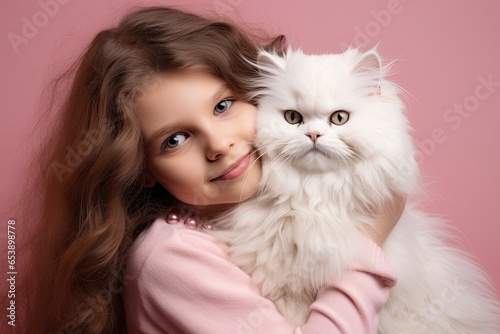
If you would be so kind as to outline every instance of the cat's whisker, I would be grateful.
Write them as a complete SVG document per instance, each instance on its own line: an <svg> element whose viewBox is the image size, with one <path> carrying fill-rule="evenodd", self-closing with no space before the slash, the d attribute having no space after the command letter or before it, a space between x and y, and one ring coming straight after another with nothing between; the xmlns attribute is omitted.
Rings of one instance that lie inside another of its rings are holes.
<svg viewBox="0 0 500 334"><path fill-rule="evenodd" d="M281 154L269 161L269 165L268 170L279 170L286 161L281 158L285 155ZM269 185L265 184L264 187L266 187Z"/></svg>
<svg viewBox="0 0 500 334"><path fill-rule="evenodd" d="M259 163L260 159L265 155L258 150L259 149L254 148L250 151L250 155L253 155L254 153L258 153L257 158L253 161L249 167L249 169L250 171L253 167L254 169L255 164ZM248 173L245 177L243 181L243 185L240 193L240 197L238 203L239 203L242 201L244 189L245 189L245 186L248 180L248 175L251 173Z"/></svg>

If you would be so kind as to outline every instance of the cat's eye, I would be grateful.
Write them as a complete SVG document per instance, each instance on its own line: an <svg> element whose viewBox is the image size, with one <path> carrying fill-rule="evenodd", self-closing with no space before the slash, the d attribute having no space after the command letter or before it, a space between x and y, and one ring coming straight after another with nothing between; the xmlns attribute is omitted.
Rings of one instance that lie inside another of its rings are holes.
<svg viewBox="0 0 500 334"><path fill-rule="evenodd" d="M349 113L347 111L341 110L337 110L339 111L335 111L330 117L330 120L333 124L338 125L342 125L346 123L348 121L349 117Z"/></svg>
<svg viewBox="0 0 500 334"><path fill-rule="evenodd" d="M296 124L301 123L303 119L302 115L298 112L293 110L286 110L284 113L284 117L287 122L291 124Z"/></svg>

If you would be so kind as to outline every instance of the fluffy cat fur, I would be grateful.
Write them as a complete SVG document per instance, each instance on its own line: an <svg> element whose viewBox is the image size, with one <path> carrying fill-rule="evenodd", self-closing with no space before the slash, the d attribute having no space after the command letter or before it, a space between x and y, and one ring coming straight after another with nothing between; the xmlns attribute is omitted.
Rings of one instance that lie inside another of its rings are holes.
<svg viewBox="0 0 500 334"><path fill-rule="evenodd" d="M373 222L373 212L400 194L409 196L418 190L418 168L404 105L399 97L399 89L386 78L388 66L382 66L376 49L364 53L352 48L341 54L305 55L299 50L289 50L283 55L261 52L257 66L262 70L262 78L258 80L259 110L257 120L256 147L261 154L263 173L260 189L256 196L240 204L216 222L217 230L211 233L229 243L232 261L248 273L260 287L263 295L275 302L281 312L297 326L307 321L309 307L322 287L338 277L365 254L362 227ZM441 220L419 211L409 200L400 221L384 244L383 249L399 280L381 314L379 329L380 334L399 333L453 334L462 333L500 333L500 307L490 280L464 252L445 243L450 235Z"/></svg>

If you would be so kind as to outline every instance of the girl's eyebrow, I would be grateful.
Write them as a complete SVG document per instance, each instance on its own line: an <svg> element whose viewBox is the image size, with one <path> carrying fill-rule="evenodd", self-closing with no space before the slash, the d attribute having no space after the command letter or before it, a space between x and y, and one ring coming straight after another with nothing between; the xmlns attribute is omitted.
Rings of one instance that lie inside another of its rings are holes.
<svg viewBox="0 0 500 334"><path fill-rule="evenodd" d="M167 125L157 130L146 142L146 146L148 146L150 145L170 131L176 126L172 124L167 124Z"/></svg>
<svg viewBox="0 0 500 334"><path fill-rule="evenodd" d="M211 99L210 100L211 105L214 106L226 95L231 91L227 85L228 84L222 83L214 93ZM152 136L147 140L146 141L146 145L148 146L155 142L159 138L163 136L174 128L175 128L175 124L166 124L168 125L162 127L154 132Z"/></svg>
<svg viewBox="0 0 500 334"><path fill-rule="evenodd" d="M220 86L215 92L213 95L212 101L212 105L215 105L220 102L220 101L226 94L230 92L232 93L230 89L227 84L224 83L220 85Z"/></svg>

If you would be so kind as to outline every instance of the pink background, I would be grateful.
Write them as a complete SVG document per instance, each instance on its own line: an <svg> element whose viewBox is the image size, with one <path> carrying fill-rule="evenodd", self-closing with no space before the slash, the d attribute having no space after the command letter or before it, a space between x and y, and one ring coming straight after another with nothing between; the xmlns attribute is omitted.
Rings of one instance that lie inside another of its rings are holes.
<svg viewBox="0 0 500 334"><path fill-rule="evenodd" d="M103 0L23 0L1 2L1 64L0 157L0 233L4 244L7 220L21 215L10 205L25 176L22 172L22 164L30 152L31 139L28 132L34 125L43 88L77 55L97 31L114 23L130 6L155 4L176 5L202 13L225 16L272 33L285 33L292 45L310 53L337 52L349 43L366 49L380 43L378 48L385 60L396 60L393 79L408 92L406 96L411 121L415 129L414 135L420 146L420 159L428 196L423 203L427 210L442 215L461 231L464 247L472 253L494 281L498 289L500 285L500 268L498 258L500 251L499 177L500 165L499 133L500 123L500 1L413 1L407 0L361 1L308 0L304 1L272 0L143 1ZM29 37L15 48L9 40L12 34ZM29 23L40 26L33 30L26 28ZM2 272L6 262L1 254ZM493 84L486 85L481 82L490 80ZM455 113L461 107L463 114Z"/></svg>

